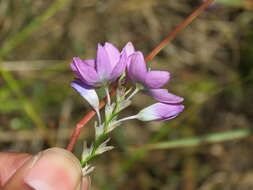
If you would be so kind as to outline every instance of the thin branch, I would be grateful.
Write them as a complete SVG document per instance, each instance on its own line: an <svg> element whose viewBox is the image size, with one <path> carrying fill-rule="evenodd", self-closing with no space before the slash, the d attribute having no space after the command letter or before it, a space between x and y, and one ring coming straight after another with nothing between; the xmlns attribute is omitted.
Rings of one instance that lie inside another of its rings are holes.
<svg viewBox="0 0 253 190"><path fill-rule="evenodd" d="M207 0L204 2L195 10L181 23L165 38L162 42L151 51L145 59L146 61L150 61L151 60L167 45L176 37L178 33L188 26L191 22L205 10L214 0ZM70 141L66 149L70 151L72 151L80 134L81 130L84 126L84 125L90 121L95 114L95 111L91 110L93 111L91 111L83 117L83 118L76 126L70 139ZM100 103L100 108L104 107L105 103L106 100L102 100ZM115 89L109 94L112 96L115 94Z"/></svg>
<svg viewBox="0 0 253 190"><path fill-rule="evenodd" d="M147 61L149 61L153 59L161 50L177 36L179 32L180 32L184 29L197 17L208 7L209 7L210 4L214 2L214 0L207 0L195 10L183 21L163 40L160 44L153 49L145 59Z"/></svg>

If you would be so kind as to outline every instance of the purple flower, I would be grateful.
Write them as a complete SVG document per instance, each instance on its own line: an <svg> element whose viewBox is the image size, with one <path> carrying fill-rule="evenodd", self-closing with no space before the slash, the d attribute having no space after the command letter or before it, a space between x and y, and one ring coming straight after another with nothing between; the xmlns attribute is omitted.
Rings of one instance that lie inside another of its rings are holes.
<svg viewBox="0 0 253 190"><path fill-rule="evenodd" d="M157 104L154 104L145 108L138 113L136 118L142 121L160 121L169 120L174 118L185 109L183 105L175 105L159 103L155 103Z"/></svg>
<svg viewBox="0 0 253 190"><path fill-rule="evenodd" d="M145 88L158 89L165 85L169 80L170 76L169 72L165 71L148 71L147 66L146 66L143 54L140 52L138 51L132 54L130 62L128 66L128 76L133 82L141 84Z"/></svg>
<svg viewBox="0 0 253 190"><path fill-rule="evenodd" d="M75 81L71 82L71 86L78 92L95 110L98 110L99 108L99 99L95 90L94 89L90 89L86 86L84 85L82 81L79 80L81 79L76 79Z"/></svg>
<svg viewBox="0 0 253 190"><path fill-rule="evenodd" d="M128 58L128 52L132 51L131 50L130 47L125 47L123 51L120 53L118 49L116 47L109 43L105 43L104 47L103 45L98 44L97 52L97 56L95 60L82 60L79 58L73 58L73 62L71 63L71 67L74 72L76 73L79 78L87 87L96 88L108 85L108 83L115 81L125 70Z"/></svg>
<svg viewBox="0 0 253 190"><path fill-rule="evenodd" d="M127 73L129 78L134 82L142 86L143 88L143 92L153 97L160 102L173 104L182 102L184 99L168 92L168 90L164 89L159 89L163 86L169 81L170 77L170 76L169 72L165 71L148 71L144 58L143 54L140 52L136 52L132 54L132 55L128 65L127 66Z"/></svg>

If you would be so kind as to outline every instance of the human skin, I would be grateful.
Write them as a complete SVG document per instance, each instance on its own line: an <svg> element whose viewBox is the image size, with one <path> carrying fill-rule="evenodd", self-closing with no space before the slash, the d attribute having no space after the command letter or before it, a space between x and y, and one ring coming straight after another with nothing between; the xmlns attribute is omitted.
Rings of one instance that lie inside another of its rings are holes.
<svg viewBox="0 0 253 190"><path fill-rule="evenodd" d="M0 190L59 190L88 190L90 186L90 179L87 177L82 177L82 173L81 166L77 158L70 152L60 148L51 148L38 153L39 154L34 155L26 154L27 153L22 153L0 152Z"/></svg>

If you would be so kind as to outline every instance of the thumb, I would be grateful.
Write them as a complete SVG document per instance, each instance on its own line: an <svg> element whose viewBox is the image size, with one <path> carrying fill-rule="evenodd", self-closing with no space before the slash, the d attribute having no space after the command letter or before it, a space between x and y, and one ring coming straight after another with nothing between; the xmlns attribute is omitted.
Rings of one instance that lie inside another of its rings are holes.
<svg viewBox="0 0 253 190"><path fill-rule="evenodd" d="M88 187L87 179L82 181L82 175L81 166L77 158L71 153L63 149L57 148L51 148L37 154L26 161L16 172L9 180L5 185L2 190L14 190L18 189L27 190L79 190L83 187Z"/></svg>

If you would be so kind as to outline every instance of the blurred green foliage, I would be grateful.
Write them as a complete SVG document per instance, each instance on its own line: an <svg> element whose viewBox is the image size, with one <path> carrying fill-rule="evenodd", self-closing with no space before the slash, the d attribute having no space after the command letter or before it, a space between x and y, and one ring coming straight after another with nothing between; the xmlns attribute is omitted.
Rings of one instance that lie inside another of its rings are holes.
<svg viewBox="0 0 253 190"><path fill-rule="evenodd" d="M244 135L251 127L253 115L252 111L253 49L253 16L249 1L241 0L219 0L219 6L211 7L187 29L178 35L176 39L155 58L152 68L171 71L172 78L168 87L170 91L185 98L186 111L180 116L168 122L152 123L128 122L113 134L112 144L119 148L97 159L95 164L97 168L93 176L93 189L183 189L187 190L198 189L229 189L252 189L253 183L246 180L252 176L252 143L250 138L243 141L222 143L178 150L168 151L166 146L154 151L132 148L146 146L146 144L180 142L185 139L198 136L197 141L206 135L215 134L232 135L234 131ZM69 83L73 78L68 65L72 56L78 56L85 58L93 58L97 42L110 41L121 47L128 41L132 41L138 49L146 54L195 8L196 1L168 1L146 0L112 1L83 1L79 0L59 1L19 1L1 0L0 5L0 55L2 56L0 86L0 136L1 148L21 151L36 152L49 146L44 136L37 134L49 134L58 145L64 147L75 124L90 109L80 96L70 88ZM140 95L133 101L133 105L125 115L131 115L152 102L149 98ZM93 124L88 124L75 151L81 153L83 139L90 141L93 130L88 128ZM222 182L214 180L222 177ZM105 92L99 92L101 98ZM38 133L37 128L44 132ZM12 65L9 61L16 61Z"/></svg>
<svg viewBox="0 0 253 190"><path fill-rule="evenodd" d="M5 114L12 113L14 111L20 111L22 108L20 104L19 105L19 100L15 99L13 99L11 91L10 92L9 88L5 87L1 87L0 92L0 110L1 114Z"/></svg>
<svg viewBox="0 0 253 190"><path fill-rule="evenodd" d="M217 2L226 4L227 5L237 6L241 6L243 4L244 0L217 0Z"/></svg>

